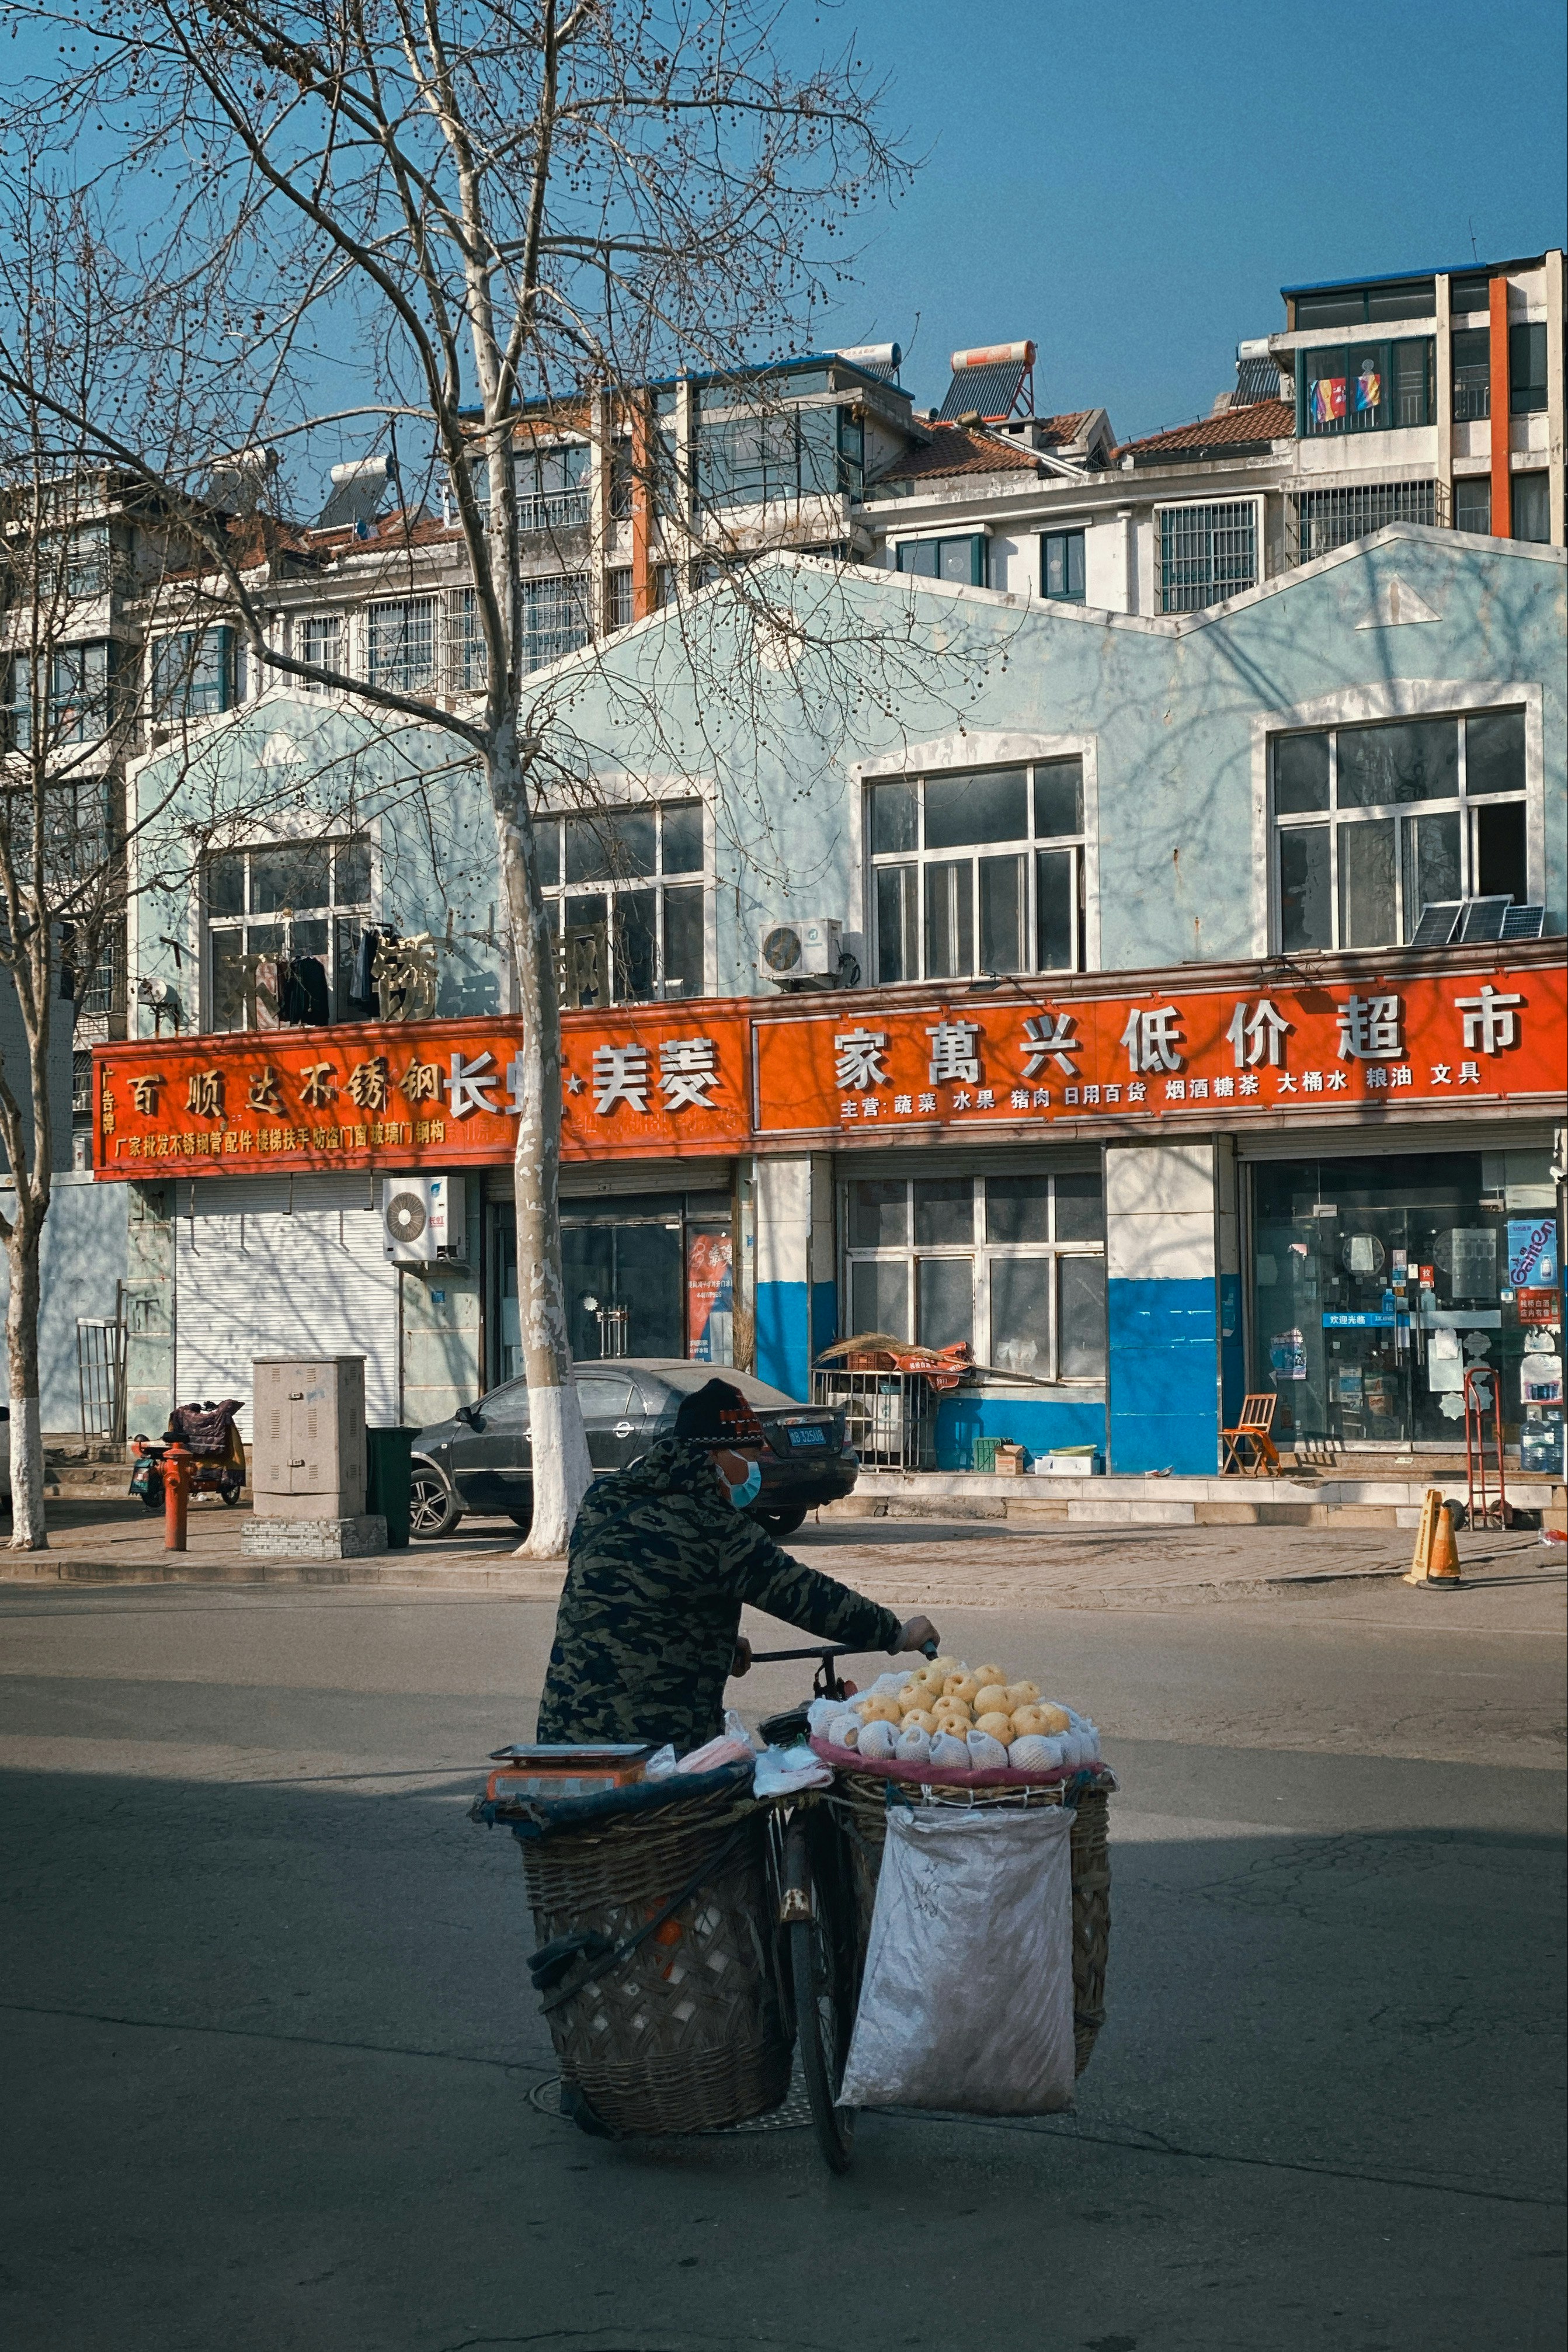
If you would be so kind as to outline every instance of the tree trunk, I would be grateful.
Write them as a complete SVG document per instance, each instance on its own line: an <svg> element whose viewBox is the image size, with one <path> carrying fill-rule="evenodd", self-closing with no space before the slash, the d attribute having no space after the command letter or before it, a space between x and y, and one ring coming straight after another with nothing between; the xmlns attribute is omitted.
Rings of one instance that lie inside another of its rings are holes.
<svg viewBox="0 0 1568 2352"><path fill-rule="evenodd" d="M25 1208L19 1181L15 1223L5 1245L10 1275L6 1316L6 1341L10 1390L10 1473L12 1495L12 1529L9 1549L21 1551L48 1549L44 1503L44 1468L41 1428L37 1346L40 1220Z"/></svg>
<svg viewBox="0 0 1568 2352"><path fill-rule="evenodd" d="M522 1104L513 1159L520 1339L528 1392L534 1515L518 1557L551 1559L565 1554L577 1509L592 1478L586 1436L575 1387L571 1381L559 1230L560 1035L552 941L538 885L523 765L515 738L504 731L488 774L524 1024L519 1046Z"/></svg>

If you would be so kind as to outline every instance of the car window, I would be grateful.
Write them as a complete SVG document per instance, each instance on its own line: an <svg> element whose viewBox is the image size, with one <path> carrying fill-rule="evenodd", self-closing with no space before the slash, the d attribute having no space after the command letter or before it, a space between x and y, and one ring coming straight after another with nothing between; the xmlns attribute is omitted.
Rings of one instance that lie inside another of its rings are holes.
<svg viewBox="0 0 1568 2352"><path fill-rule="evenodd" d="M518 1381L507 1383L483 1395L477 1402L476 1410L487 1427L506 1428L525 1427L528 1422L528 1391L526 1381Z"/></svg>
<svg viewBox="0 0 1568 2352"><path fill-rule="evenodd" d="M753 1405L773 1409L787 1407L798 1402L785 1392L730 1366L679 1362L659 1365L657 1371L646 1370L640 1375L652 1393L655 1382L680 1395L694 1393L716 1378L736 1387Z"/></svg>
<svg viewBox="0 0 1568 2352"><path fill-rule="evenodd" d="M632 1404L632 1384L625 1376L577 1375L575 1381L584 1418L597 1421L612 1421L627 1416Z"/></svg>

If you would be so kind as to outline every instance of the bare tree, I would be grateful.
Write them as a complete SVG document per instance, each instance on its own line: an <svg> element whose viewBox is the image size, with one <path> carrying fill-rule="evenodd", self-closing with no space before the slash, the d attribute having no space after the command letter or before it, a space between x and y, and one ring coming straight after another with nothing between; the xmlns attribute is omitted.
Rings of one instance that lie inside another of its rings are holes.
<svg viewBox="0 0 1568 2352"><path fill-rule="evenodd" d="M69 26L68 61L47 83L20 91L10 128L13 191L34 202L41 171L60 170L120 258L122 313L147 339L140 390L162 385L170 412L158 436L132 436L68 383L41 381L12 331L0 331L0 382L52 410L61 434L114 461L177 512L262 669L325 685L412 722L441 727L470 750L487 792L524 1024L516 1187L521 1336L533 1433L535 1555L559 1553L591 1472L570 1371L558 1219L560 1051L555 965L534 850L534 802L552 781L590 788L570 723L570 689L532 678L523 618L517 457L545 403L578 401L591 435L626 443L644 511L660 503L665 461L644 387L662 373L734 370L800 345L815 311L837 293L846 224L905 169L879 126L880 93L853 53L798 64L790 13L747 0L312 0L280 5L217 0L198 16L167 0L22 9L40 26ZM265 443L306 450L351 413L386 418L444 478L472 588L477 690L459 703L310 659L270 633L256 575L196 496L193 452ZM771 692L779 678L809 691L810 621L780 617L737 565L727 571L740 620L724 633L723 660ZM893 700L852 656L823 707ZM326 397L320 351L352 352L353 397ZM680 534L680 501L664 501L665 532ZM644 547L637 601L650 606ZM155 222L137 192L158 190Z"/></svg>

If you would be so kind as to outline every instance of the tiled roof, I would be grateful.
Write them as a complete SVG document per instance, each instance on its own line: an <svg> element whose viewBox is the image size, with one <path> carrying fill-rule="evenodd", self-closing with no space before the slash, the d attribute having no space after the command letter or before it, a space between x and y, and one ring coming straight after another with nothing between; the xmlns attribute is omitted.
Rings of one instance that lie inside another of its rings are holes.
<svg viewBox="0 0 1568 2352"><path fill-rule="evenodd" d="M870 495L883 483L897 479L946 478L951 476L1031 470L1038 452L1019 436L952 424L933 425L931 443L912 448L867 487ZM1040 420L1047 449L1069 444L1094 413L1086 410Z"/></svg>
<svg viewBox="0 0 1568 2352"><path fill-rule="evenodd" d="M1294 410L1291 403L1273 398L1223 411L1185 425L1121 445L1114 453L1117 460L1131 457L1136 464L1165 456L1195 458L1212 451L1266 446L1277 439L1292 437L1295 430Z"/></svg>

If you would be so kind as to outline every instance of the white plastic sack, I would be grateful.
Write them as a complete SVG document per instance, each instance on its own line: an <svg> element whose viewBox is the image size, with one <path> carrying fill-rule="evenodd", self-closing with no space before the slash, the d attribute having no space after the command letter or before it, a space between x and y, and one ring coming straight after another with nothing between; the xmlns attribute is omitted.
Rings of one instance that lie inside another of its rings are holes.
<svg viewBox="0 0 1568 2352"><path fill-rule="evenodd" d="M893 1807L875 1900L863 1986L841 2097L851 2107L911 2106L996 2115L1053 2113L1071 2105L1074 2077L1071 1904L1071 1811L1055 1805L1023 1810Z"/></svg>

